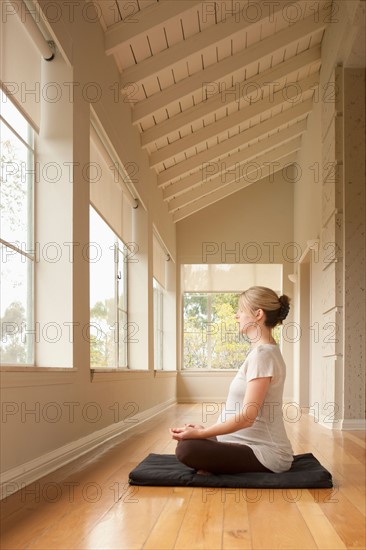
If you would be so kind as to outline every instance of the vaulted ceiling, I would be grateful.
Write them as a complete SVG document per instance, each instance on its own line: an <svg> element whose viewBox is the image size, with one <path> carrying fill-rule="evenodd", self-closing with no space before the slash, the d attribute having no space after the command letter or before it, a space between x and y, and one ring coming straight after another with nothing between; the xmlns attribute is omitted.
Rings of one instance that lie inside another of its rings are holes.
<svg viewBox="0 0 366 550"><path fill-rule="evenodd" d="M239 0L95 0L104 27L106 55L113 55L120 70L120 87L125 101L130 104L132 122L141 134L141 146L148 153L151 168L156 171L158 184L174 221L178 221L296 161L296 156L307 128L307 118L316 100L321 60L321 43L331 14L329 1Z"/></svg>

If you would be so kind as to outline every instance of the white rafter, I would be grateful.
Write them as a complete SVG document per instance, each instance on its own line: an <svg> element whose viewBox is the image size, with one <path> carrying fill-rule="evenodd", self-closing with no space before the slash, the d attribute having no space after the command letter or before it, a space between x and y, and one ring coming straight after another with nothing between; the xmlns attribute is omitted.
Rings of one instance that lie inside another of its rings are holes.
<svg viewBox="0 0 366 550"><path fill-rule="evenodd" d="M106 54L110 54L115 53L117 49L135 39L142 34L146 34L153 29L166 23L170 20L191 9L196 6L202 4L202 0L160 0L160 2L151 5L144 9L109 27L105 34L105 50Z"/></svg>
<svg viewBox="0 0 366 550"><path fill-rule="evenodd" d="M321 52L320 45L314 47L277 65L276 66L235 85L223 93L218 92L203 102L163 122L158 124L147 130L141 136L141 147L146 148L155 141L176 132L177 128L183 129L201 119L231 105L231 103L241 101L249 102L251 98L256 97L258 93L258 88L263 88L265 93L269 94L274 83L280 83L287 78L296 77L296 75L302 68L310 66L320 61Z"/></svg>
<svg viewBox="0 0 366 550"><path fill-rule="evenodd" d="M277 137L278 133L265 141L265 147L260 144L248 148L245 156L233 163L228 159L219 162L206 164L202 168L202 183L194 188L180 195L169 202L169 211L173 211L199 198L225 186L237 181L239 175L246 171L252 165L257 163L257 158L263 159L263 164L277 159L299 149L301 145L301 135L306 129L306 120L296 125L296 131L289 132L290 128L286 131L278 132L283 136Z"/></svg>
<svg viewBox="0 0 366 550"><path fill-rule="evenodd" d="M155 55L150 57L135 65L127 68L122 74L120 84L122 88L129 83L139 83L164 70L169 69L176 64L199 52L203 52L206 48L211 48L213 44L218 44L222 41L251 26L253 26L253 22L241 17L239 12L239 17L235 14L225 20L225 24L212 25L203 31L192 36L183 41L179 42ZM283 9L283 0L281 5L279 1L271 6L268 2L264 2L261 6L260 17L256 19L255 26L259 24Z"/></svg>
<svg viewBox="0 0 366 550"><path fill-rule="evenodd" d="M151 116L155 112L165 108L183 98L190 96L201 89L203 91L205 83L212 83L243 70L243 68L296 42L326 27L325 18L320 16L318 21L314 21L314 16L309 16L301 21L292 25L249 47L210 66L206 69L186 78L179 82L141 101L134 106L132 112L132 123L137 124L147 117Z"/></svg>
<svg viewBox="0 0 366 550"><path fill-rule="evenodd" d="M195 201L200 198L242 179L247 174L252 172L259 165L273 164L279 159L300 149L301 145L301 136L295 133L293 137L284 143L279 140L266 140L266 150L259 146L248 147L248 152L242 162L228 165L225 158L221 163L214 163L205 168L215 169L215 177L203 183L199 186L192 190L183 194L169 202L169 211L173 212ZM306 129L306 124L300 123L302 134ZM279 143L283 143L278 146L273 147ZM272 150L268 150L272 146Z"/></svg>
<svg viewBox="0 0 366 550"><path fill-rule="evenodd" d="M264 99L248 105L240 110L187 136L180 139L156 152L151 154L150 159L150 167L155 166L172 158L176 155L186 151L205 142L212 137L220 138L220 136L244 123L248 123L255 118L269 112L274 108L280 105L297 101L300 102L313 88L318 86L319 82L319 73L315 73L298 82L294 85L291 81L288 86L274 93L269 95ZM271 128L271 120L269 120L269 125Z"/></svg>
<svg viewBox="0 0 366 550"><path fill-rule="evenodd" d="M292 121L303 117L311 112L313 103L311 98L296 105L269 119L246 130L239 134L184 161L166 170L158 175L158 185L163 186L170 182L177 177L181 177L205 163L213 161L236 150L246 144L267 134L276 127L280 127L288 124ZM243 151L230 155L230 159L243 155ZM199 172L191 175L190 179L198 178L198 182L200 179ZM263 140L265 144L270 138Z"/></svg>

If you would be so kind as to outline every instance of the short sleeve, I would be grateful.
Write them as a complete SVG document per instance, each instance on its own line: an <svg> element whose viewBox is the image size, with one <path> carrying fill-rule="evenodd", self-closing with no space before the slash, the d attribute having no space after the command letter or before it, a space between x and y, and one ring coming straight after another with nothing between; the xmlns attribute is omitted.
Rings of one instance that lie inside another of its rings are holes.
<svg viewBox="0 0 366 550"><path fill-rule="evenodd" d="M276 373L276 362L272 352L268 350L259 347L247 358L246 373L246 378L247 382L257 378L266 377L274 377Z"/></svg>

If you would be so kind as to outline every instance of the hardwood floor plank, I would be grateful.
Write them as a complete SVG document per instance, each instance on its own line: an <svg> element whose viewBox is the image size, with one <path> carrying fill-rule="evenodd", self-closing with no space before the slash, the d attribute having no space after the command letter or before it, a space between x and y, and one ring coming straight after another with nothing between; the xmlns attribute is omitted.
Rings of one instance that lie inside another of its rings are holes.
<svg viewBox="0 0 366 550"><path fill-rule="evenodd" d="M347 498L358 510L366 518L366 503L365 492L354 486L350 484L346 484L339 487L339 492Z"/></svg>
<svg viewBox="0 0 366 550"><path fill-rule="evenodd" d="M344 432L346 437L354 442L364 449L366 448L366 444L365 440L364 433L363 431L346 431L348 432Z"/></svg>
<svg viewBox="0 0 366 550"><path fill-rule="evenodd" d="M221 489L221 498L224 502L223 542L222 549L244 549L248 550L252 548L252 543L246 497L245 489L230 489Z"/></svg>
<svg viewBox="0 0 366 550"><path fill-rule="evenodd" d="M286 549L291 550L306 550L317 549L318 547L309 529L296 504L296 499L289 490L259 490L251 489L246 491L249 499L247 504L248 508L250 529L252 537L252 548L258 550ZM301 490L298 490L301 498Z"/></svg>
<svg viewBox="0 0 366 550"><path fill-rule="evenodd" d="M366 548L365 525L365 517L342 492L331 489L328 496L319 500L319 505L335 530L348 549L360 549L364 550Z"/></svg>
<svg viewBox="0 0 366 550"><path fill-rule="evenodd" d="M291 493L296 500L296 504L300 511L302 516L308 527L310 532L318 547L323 550L347 550L346 546L339 536L319 505L308 490L302 490L300 498L296 499L298 492L290 490Z"/></svg>
<svg viewBox="0 0 366 550"><path fill-rule="evenodd" d="M193 488L190 504L184 517L174 548L181 550L202 549L214 550L223 548L222 547L223 505L219 489L205 488Z"/></svg>
<svg viewBox="0 0 366 550"><path fill-rule="evenodd" d="M40 504L32 502L28 509L19 511L16 515L11 516L10 520L3 524L4 537L3 544L7 544L7 538L11 536L11 543L9 548L50 548L57 547L57 541L62 540L63 548L73 548L81 533L86 532L92 528L109 507L113 506L117 499L118 492L126 495L130 489L127 483L127 475L135 463L126 463L122 470L115 469L111 472L108 468L103 466L99 468L99 474L94 467L87 475L81 475L66 479L58 484L58 492L44 491L43 486L40 490ZM109 477L106 477L105 473L109 473Z"/></svg>
<svg viewBox="0 0 366 550"><path fill-rule="evenodd" d="M177 536L190 502L193 490L190 488L175 487L173 491L172 495L168 498L162 511L143 546L144 550L171 549L175 547Z"/></svg>
<svg viewBox="0 0 366 550"><path fill-rule="evenodd" d="M157 520L164 506L166 499L170 497L174 489L169 487L138 487L139 491L129 501L121 500L116 503L101 519L97 524L84 538L81 542L80 547L90 550L105 550L109 549L113 550L142 548L144 543Z"/></svg>

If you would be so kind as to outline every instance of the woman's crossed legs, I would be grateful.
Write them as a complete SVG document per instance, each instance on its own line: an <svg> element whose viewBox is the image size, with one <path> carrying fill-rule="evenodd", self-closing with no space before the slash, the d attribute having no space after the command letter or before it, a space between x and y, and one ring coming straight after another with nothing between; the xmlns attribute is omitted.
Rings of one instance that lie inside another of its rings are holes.
<svg viewBox="0 0 366 550"><path fill-rule="evenodd" d="M187 439L179 441L176 450L176 455L179 461L192 468L215 474L231 474L247 472L273 472L261 464L250 447L242 444L219 442L215 437L208 439Z"/></svg>

